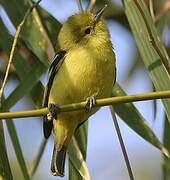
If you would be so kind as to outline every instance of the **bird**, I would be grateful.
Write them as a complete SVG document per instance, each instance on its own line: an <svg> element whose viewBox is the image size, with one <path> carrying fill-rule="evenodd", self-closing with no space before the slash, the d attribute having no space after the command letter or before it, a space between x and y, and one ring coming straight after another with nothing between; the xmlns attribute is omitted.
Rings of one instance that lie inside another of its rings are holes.
<svg viewBox="0 0 170 180"><path fill-rule="evenodd" d="M110 35L106 24L101 17L106 7L106 5L95 14L86 11L75 14L69 17L60 30L57 41L59 52L57 52L49 69L46 87L44 92L43 107L50 107L50 112L43 117L43 129L45 138L48 139L52 131L53 132L54 138L54 147L51 164L51 175L64 177L65 160L67 149L75 130L93 114L100 109L98 107L94 107L96 98L97 99L110 97L116 79L115 56L112 44L110 40ZM81 102L86 100L87 104L86 109L69 112L62 112L60 113L56 110L62 105Z"/></svg>

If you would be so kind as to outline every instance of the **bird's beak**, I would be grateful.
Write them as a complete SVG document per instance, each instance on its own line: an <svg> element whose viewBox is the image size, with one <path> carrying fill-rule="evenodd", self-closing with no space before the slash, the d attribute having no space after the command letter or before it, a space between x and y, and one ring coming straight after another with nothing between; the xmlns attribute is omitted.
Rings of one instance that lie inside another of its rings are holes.
<svg viewBox="0 0 170 180"><path fill-rule="evenodd" d="M94 28L95 26L98 21L99 21L104 11L107 6L107 4L105 4L104 7L103 7L97 12L95 16L95 20L93 26Z"/></svg>

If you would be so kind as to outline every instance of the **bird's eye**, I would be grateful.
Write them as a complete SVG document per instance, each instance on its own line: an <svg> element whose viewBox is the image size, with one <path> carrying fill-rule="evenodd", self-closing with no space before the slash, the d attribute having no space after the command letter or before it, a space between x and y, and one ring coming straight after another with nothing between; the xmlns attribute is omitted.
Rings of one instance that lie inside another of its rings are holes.
<svg viewBox="0 0 170 180"><path fill-rule="evenodd" d="M88 28L85 30L85 34L90 34L91 29L89 28Z"/></svg>

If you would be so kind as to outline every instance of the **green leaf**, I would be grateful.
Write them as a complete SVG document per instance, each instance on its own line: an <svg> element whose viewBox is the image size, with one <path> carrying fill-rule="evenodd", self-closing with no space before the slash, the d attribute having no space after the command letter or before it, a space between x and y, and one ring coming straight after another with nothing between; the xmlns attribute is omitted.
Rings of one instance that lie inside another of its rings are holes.
<svg viewBox="0 0 170 180"><path fill-rule="evenodd" d="M73 164L70 158L69 159L69 180L82 180L82 177L81 176Z"/></svg>
<svg viewBox="0 0 170 180"><path fill-rule="evenodd" d="M61 29L61 24L53 17L43 9L42 8L38 6L37 9L43 25L45 30L47 33L53 45L54 46L60 27ZM0 1L7 12L10 18L16 27L21 21L26 11L29 6L27 1L19 0L17 4L14 0L10 1L9 5L3 1L0 0ZM15 58L13 59L13 63L19 76L19 78L23 79L24 75L29 71L29 66L18 52L17 48L16 47L15 54ZM44 88L42 84L39 82L31 91L31 96L37 108L42 106L42 100ZM0 33L2 33L2 37L0 40L0 46L8 55L9 53L12 45L11 41L12 39L8 34L7 30L2 25L3 29ZM46 59L46 62L48 62L48 59ZM41 41L44 42L43 38ZM31 42L34 43L34 41ZM23 8L20 7L22 6Z"/></svg>
<svg viewBox="0 0 170 180"><path fill-rule="evenodd" d="M31 70L27 63L26 62L18 52L17 47L15 53L15 57L13 60L13 65L14 65L19 76L22 82L14 92L10 95L8 99L3 106L4 110L6 106L6 110L16 103L24 94L30 91L29 89L33 88L31 91L31 95L33 100L37 107L41 107L42 105L42 100L44 88L42 84L39 82L34 88L34 84L36 84L37 83L33 80L39 80L39 74L37 79L32 76L34 74L35 76L37 75L36 70L41 76L41 72L45 70L45 67L40 63L36 63L40 65L36 66L35 64L35 69ZM43 11L43 15L42 18L46 17L45 18L44 23L45 24L48 31L50 33L57 36L58 32L57 29L60 24L53 18L49 14L45 13L42 8L39 8L42 13ZM9 55L12 43L11 41L13 40L9 35L7 31L2 22L1 21L1 26L4 30L0 32L4 34L2 35L3 39L1 37L0 41L0 45L4 51ZM15 149L19 149L15 143L13 143ZM26 75L27 74L28 74L28 78L27 80L25 79ZM38 155L38 157L40 161L42 153L39 157ZM22 165L23 164L19 161L20 165ZM16 135L16 132L14 128L14 132ZM35 173L36 168L33 170ZM34 78L31 80L31 76ZM49 27L49 22L51 23ZM54 41L55 37L54 39L53 37L53 43ZM26 85L28 87L23 87ZM54 27L56 28L52 28L52 26ZM19 146L19 142L18 140L18 144ZM29 72L31 75L30 77ZM12 141L14 141L13 138ZM3 42L8 42L6 43ZM22 156L22 151L21 154ZM18 155L20 154L19 152ZM19 160L19 156L18 159Z"/></svg>
<svg viewBox="0 0 170 180"><path fill-rule="evenodd" d="M29 93L32 88L38 83L41 76L45 71L45 67L44 66L41 62L37 62L37 64L32 68L28 74L26 74L24 79L16 88L8 97L2 104L1 110L2 112L7 110L11 108L12 106L16 104L16 102L20 99L25 95Z"/></svg>
<svg viewBox="0 0 170 180"><path fill-rule="evenodd" d="M10 35L9 34L1 19L0 20L0 30L1 28L0 35L0 47L8 56L9 57L10 52L12 45L13 37ZM17 66L14 68L17 68L17 72L20 78L24 77L24 74L28 72L28 69L29 67L24 59L19 53L18 49L16 46L13 62L11 62L15 65L13 66Z"/></svg>
<svg viewBox="0 0 170 180"><path fill-rule="evenodd" d="M5 141L3 131L3 127L1 119L0 121L0 179L5 180L13 180L13 179L9 163L7 154L5 145Z"/></svg>
<svg viewBox="0 0 170 180"><path fill-rule="evenodd" d="M6 120L6 123L8 131L9 134L14 148L16 156L20 166L23 176L25 180L30 180L30 179L27 169L25 161L23 155L19 141L15 127L15 126L12 120L11 119L7 119L9 120ZM2 103L6 102L5 101L4 97L2 97ZM1 112L1 108L0 110Z"/></svg>
<svg viewBox="0 0 170 180"><path fill-rule="evenodd" d="M75 139L76 139L82 154L84 159L86 159L87 142L88 131L88 120L86 121L76 130L75 135Z"/></svg>
<svg viewBox="0 0 170 180"><path fill-rule="evenodd" d="M148 31L147 33L146 25L142 17L140 12L135 3L134 0L122 0L124 5L125 12L129 22L132 31L136 40L139 51L143 61L146 67L147 68L153 83L157 91L165 90L169 90L170 88L170 79L168 73L163 65L159 56L153 47L149 40ZM161 52L161 54L165 57L167 57L167 53L163 44L160 37L159 36L153 21L149 13L147 8L144 3L144 1L138 0L138 2L144 13L147 21L151 30L153 37L157 46ZM170 120L170 99L165 99L163 100L162 100L169 122Z"/></svg>
<svg viewBox="0 0 170 180"><path fill-rule="evenodd" d="M29 67L25 60L19 54L17 49L16 47L15 57L13 61L13 63L16 69L17 74L18 74L22 81L22 84L20 84L15 91L15 92L8 97L8 99L3 106L4 109L4 106L7 110L11 107L21 98L32 89L39 80L41 75L45 72L46 69L42 63L38 62L37 63L34 67L33 69L29 68ZM2 35L0 41L0 47L8 54L10 53L9 50L12 43L11 44L11 39L8 34L6 29L3 24L1 20L0 22L0 26L3 30L4 31L0 31L0 35ZM40 87L41 85L41 90L43 90L42 86L41 84L37 85ZM41 95L42 93L44 91L40 91ZM8 43L3 43L6 42ZM7 104L9 105L6 105Z"/></svg>
<svg viewBox="0 0 170 180"><path fill-rule="evenodd" d="M25 180L30 179L28 173L25 162L22 152L17 135L17 133L14 125L12 120L7 120L6 122L7 126L13 145L21 170ZM9 50L11 45L12 44L11 41L12 40L9 35L1 20L0 21L0 25L1 29L0 34L1 35L0 42L0 46L8 55L10 52ZM24 73L28 73L29 71L26 69L24 68L29 67L26 62L19 54L17 48L16 51L15 57L13 62L19 70L18 71L18 75L22 78L20 79L24 78ZM5 104L1 106L1 110L8 111L10 107L18 101L18 96L15 97L15 93L14 96L14 100L12 95L11 100L9 96L9 101L3 100L2 105L3 103ZM20 93L19 91L19 95L20 97ZM10 104L7 103L9 102ZM19 61L16 61L17 60ZM22 92L21 93L22 95Z"/></svg>
<svg viewBox="0 0 170 180"><path fill-rule="evenodd" d="M19 54L17 50L16 48L16 52L15 57L13 63L22 82L21 83L8 98L7 100L3 100L1 110L6 111L7 111L21 98L32 89L39 80L39 79L41 75L44 71L45 69L44 64L43 66L41 62L39 62L31 69L23 58ZM7 123L8 131L10 135L14 148L18 161L24 177L24 179L29 179L29 176L26 167L24 159L22 152L17 135L17 133L14 125L12 120L7 120L6 123ZM3 29L4 36L1 36L0 42L0 46L7 52L5 53L9 53L9 50L5 48L8 48L11 44L11 39L1 21L0 20L0 25ZM41 87L38 91L43 92L43 87L40 83L36 86L37 88ZM37 99L42 98L42 96L37 96ZM38 93L41 95L43 93ZM1 34L2 32L3 31L0 31ZM2 38L6 38L6 40L4 39Z"/></svg>
<svg viewBox="0 0 170 180"><path fill-rule="evenodd" d="M152 130L147 124L143 117L142 116L132 103L125 103L123 104L114 104L113 106L115 111L124 122L138 134L147 141L153 145L158 148L167 155L168 153L164 146L163 146L155 135ZM112 94L113 97L118 96L125 96L126 94L120 86L116 83L113 89Z"/></svg>
<svg viewBox="0 0 170 180"><path fill-rule="evenodd" d="M43 28L43 35L46 37L46 41L44 39L44 38L40 39L41 45L44 41L46 42L48 38L47 36L48 35L51 42L52 42L53 46L55 45L55 41L58 34L60 27L61 29L61 24L53 17L43 9L41 7L37 7L38 11L38 13L34 13L32 16L36 19L38 19L40 15L41 20L38 22L41 23L42 21L43 26L41 26L41 31ZM18 0L17 3L13 0L9 3L5 3L5 2L0 0L0 1L14 24L16 28L19 23L20 23L26 11L30 6L28 3L28 1ZM13 63L19 76L19 78L23 79L23 78L28 71L29 68L27 64L19 54L17 48L16 49L15 54L15 58L13 59ZM32 98L36 105L36 107L41 107L42 100L44 87L43 87L41 83L39 83L32 89L31 94ZM11 49L11 37L9 37L7 30L2 25L3 29L0 33L2 33L2 35L0 41L0 45L4 51L8 54L9 54L9 50ZM37 39L37 36L31 41L32 42L34 47L35 39ZM35 33L33 29L28 28L30 34L33 30L33 33ZM35 29L40 30L40 28L36 26ZM42 53L41 55L44 59L43 51L42 49ZM48 62L48 58L45 59L46 63L45 64ZM51 53L52 58L53 57L53 53ZM33 21L27 21L30 23ZM30 26L34 26L33 24ZM37 47L35 44L35 48ZM46 34L47 31L47 35L44 34ZM28 38L28 36L25 37ZM4 46L5 43L5 48Z"/></svg>
<svg viewBox="0 0 170 180"><path fill-rule="evenodd" d="M49 65L48 60L52 59L53 58L55 54L53 46L50 39L49 39L48 35L43 26L38 13L37 12L36 7L28 17L21 32L20 36L24 41L27 45L39 59L47 68ZM22 18L19 17L23 17L28 9L30 8L30 5L28 1L24 0L18 0L16 4L16 0L11 0L10 3L7 3L2 0L0 0L0 1L15 27L17 28L22 19Z"/></svg>
<svg viewBox="0 0 170 180"><path fill-rule="evenodd" d="M164 130L164 145L168 150L170 153L170 125L166 115L165 115ZM169 180L170 176L170 158L169 158L164 155L163 155L162 159L162 163L163 177L164 180Z"/></svg>
<svg viewBox="0 0 170 180"><path fill-rule="evenodd" d="M43 66L41 62L38 62L36 67L31 70L25 78L17 87L8 97L2 104L1 111L6 111L11 108L14 104L26 94L30 92L30 91L37 83L38 82L41 75L44 70L44 64ZM23 157L22 152L17 135L15 127L13 123L13 121L8 119L6 122L8 129L8 131L10 135L17 158L18 161L22 171L24 178L27 180L29 179L29 176L26 167L25 162Z"/></svg>
<svg viewBox="0 0 170 180"><path fill-rule="evenodd" d="M26 61L19 53L18 49L16 46L14 58L12 63L14 66L17 74L21 82L22 81L23 81L26 75L27 73L28 75L30 71L31 73L31 68L29 64ZM0 35L0 47L9 57L10 51L10 49L12 45L12 40L13 40L12 36L9 35L7 30L0 19L0 30L1 28ZM38 82L36 86L34 87L33 88L30 93L33 100L37 108L38 107L42 107L42 101L44 89L44 87L41 82ZM37 58L36 60L38 61Z"/></svg>
<svg viewBox="0 0 170 180"><path fill-rule="evenodd" d="M162 15L159 20L156 24L157 29L159 36L162 37L163 31L165 26L166 20L166 15ZM161 38L161 39L162 39L163 38Z"/></svg>
<svg viewBox="0 0 170 180"><path fill-rule="evenodd" d="M19 141L16 131L15 126L12 120L11 119L7 119L9 120L6 120L6 122L9 134L12 141L16 156L17 156L17 159L19 163L23 175L25 180L30 180L30 179L26 165L23 155Z"/></svg>
<svg viewBox="0 0 170 180"><path fill-rule="evenodd" d="M71 142L70 142L68 150L69 158L69 180L81 180L82 178L87 180L90 179L89 173L85 162L86 156L87 142L87 138L88 122L86 121L75 133L75 135Z"/></svg>
<svg viewBox="0 0 170 180"><path fill-rule="evenodd" d="M39 6L38 5L37 10L41 19L41 21L45 30L47 33L53 45L54 48L56 45L56 40L61 27L61 23L58 21L45 10Z"/></svg>
<svg viewBox="0 0 170 180"><path fill-rule="evenodd" d="M27 0L20 1L22 0L18 0L17 2L14 0L9 0L3 1L5 0L0 0L0 4L3 6L6 11L8 15L15 27L17 27L20 22L21 22L24 16L24 15L28 8L28 2L25 1Z"/></svg>
<svg viewBox="0 0 170 180"><path fill-rule="evenodd" d="M157 26L157 30L159 35L159 38L160 36L162 40L162 36L165 24L165 14L164 17L163 15L157 23L156 26ZM153 101L154 118L154 121L156 119L157 111L157 101L155 98ZM154 92L155 92L155 88L152 82L152 87Z"/></svg>
<svg viewBox="0 0 170 180"><path fill-rule="evenodd" d="M27 19L21 34L21 36L24 41L27 45L43 64L47 67L49 66L48 59L52 59L54 56L54 50L51 43L50 43L49 39L45 39L49 36L44 35L45 33L44 31L43 34L40 30L41 27L39 26L37 21L35 19L33 15L31 14ZM50 51L50 56L49 54Z"/></svg>

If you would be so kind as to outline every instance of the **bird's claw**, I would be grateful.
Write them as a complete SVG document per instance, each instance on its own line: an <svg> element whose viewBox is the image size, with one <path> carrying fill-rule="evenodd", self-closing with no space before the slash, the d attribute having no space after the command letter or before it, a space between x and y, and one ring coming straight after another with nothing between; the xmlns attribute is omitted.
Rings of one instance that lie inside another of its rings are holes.
<svg viewBox="0 0 170 180"><path fill-rule="evenodd" d="M49 113L47 115L47 120L52 121L50 120L57 119L57 115L60 111L59 106L56 104L50 104L49 107Z"/></svg>
<svg viewBox="0 0 170 180"><path fill-rule="evenodd" d="M85 110L86 112L90 112L92 108L96 103L96 101L94 97L89 97L86 99L86 103Z"/></svg>

